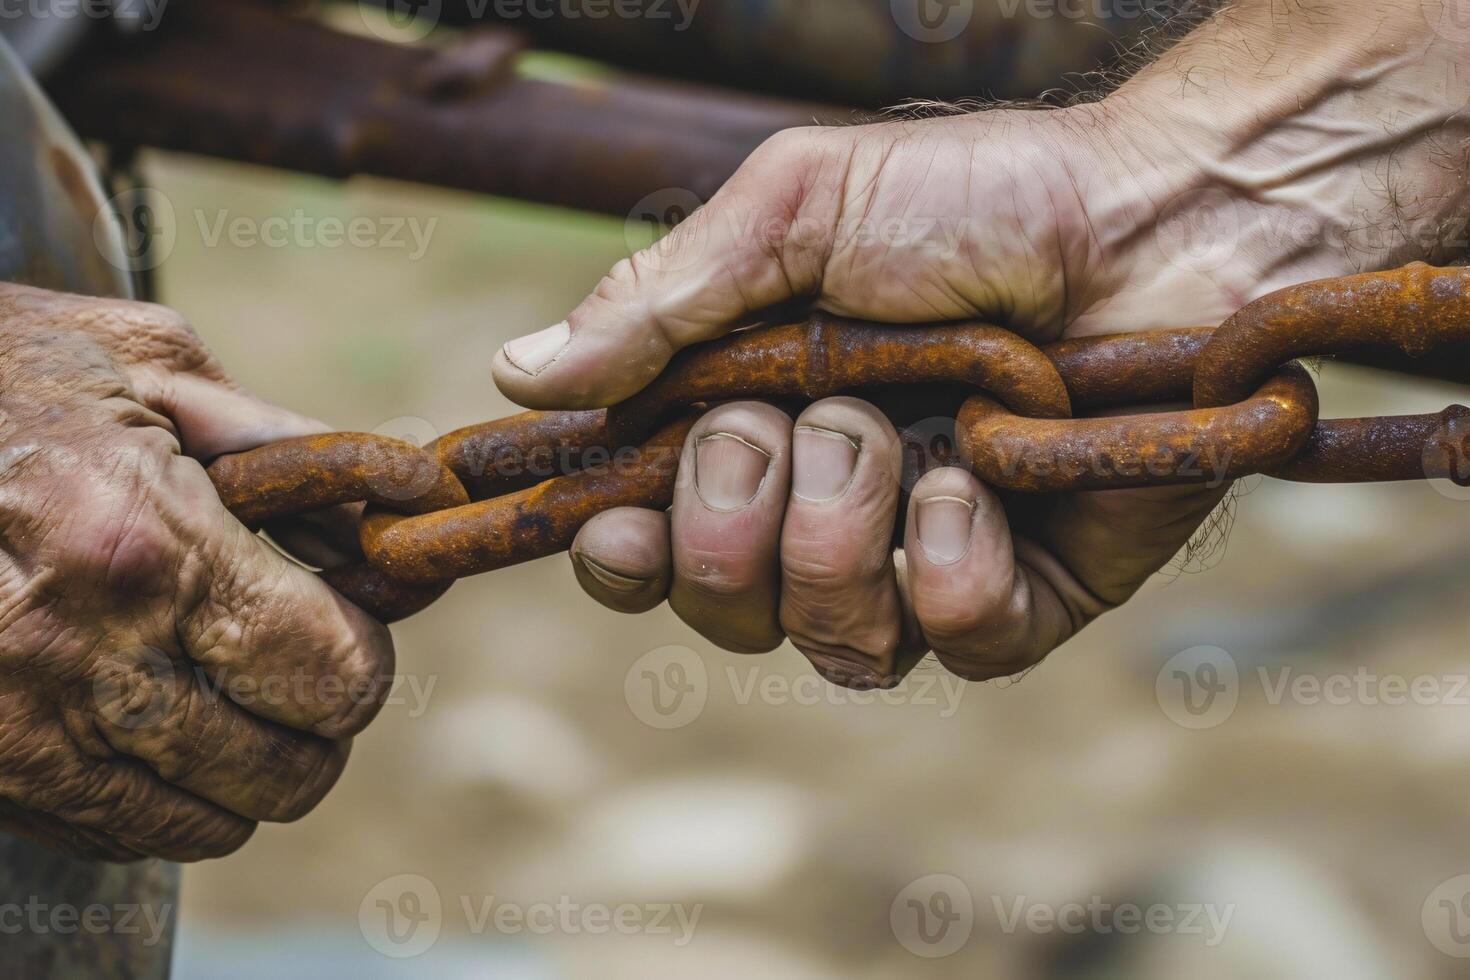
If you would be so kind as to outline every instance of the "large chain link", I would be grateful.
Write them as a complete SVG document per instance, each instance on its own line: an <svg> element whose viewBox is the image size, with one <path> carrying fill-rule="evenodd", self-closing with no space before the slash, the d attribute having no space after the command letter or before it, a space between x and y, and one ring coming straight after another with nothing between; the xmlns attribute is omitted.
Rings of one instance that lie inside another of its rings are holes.
<svg viewBox="0 0 1470 980"><path fill-rule="evenodd" d="M324 573L337 589L388 622L431 604L453 580L565 550L586 520L613 506L664 508L671 502L682 444L700 410L717 401L749 397L801 403L839 393L912 385L898 403L951 406L959 459L995 487L1024 492L1093 491L1231 480L1258 473L1304 482L1364 482L1469 477L1470 410L1456 405L1436 415L1319 421L1316 386L1294 358L1331 354L1412 373L1470 381L1470 271L1415 264L1400 270L1310 283L1282 290L1245 307L1222 326L1076 339L1038 348L1000 327L978 324L888 327L817 314L806 322L746 330L681 353L651 387L607 411L530 412L452 432L424 447L372 434L344 433L289 440L216 460L208 469L226 506L249 527L343 503L368 503L359 531L364 563ZM1108 409L1192 401L1194 408L1118 416Z"/></svg>

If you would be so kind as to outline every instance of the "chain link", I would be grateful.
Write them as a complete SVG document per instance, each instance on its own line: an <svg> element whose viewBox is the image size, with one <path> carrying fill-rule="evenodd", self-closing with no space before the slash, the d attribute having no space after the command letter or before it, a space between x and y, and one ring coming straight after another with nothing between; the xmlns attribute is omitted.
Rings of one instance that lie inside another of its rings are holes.
<svg viewBox="0 0 1470 980"><path fill-rule="evenodd" d="M704 406L731 399L762 398L793 406L838 393L864 394L890 386L918 386L909 404L944 405L957 420L958 459L996 487L1023 492L1093 491L1192 483L1220 484L1255 473L1308 482L1370 482L1441 478L1470 483L1470 409L1455 405L1436 415L1320 421L1316 387L1295 358L1336 354L1363 363L1470 383L1470 270L1413 264L1405 269L1293 286L1250 304L1221 326L1075 339L1040 348L1001 328L982 324L888 327L817 314L805 322L745 330L679 354L650 388L611 409L585 412L530 412L454 431L423 448L377 435L346 433L289 440L218 459L208 469L226 506L250 527L340 504L367 502L359 533L364 563L324 573L333 586L387 622L402 618L433 602L456 579L565 550L587 519L614 506L665 508L672 499L677 463L687 434ZM1113 409L1190 401L1192 408L1119 415Z"/></svg>

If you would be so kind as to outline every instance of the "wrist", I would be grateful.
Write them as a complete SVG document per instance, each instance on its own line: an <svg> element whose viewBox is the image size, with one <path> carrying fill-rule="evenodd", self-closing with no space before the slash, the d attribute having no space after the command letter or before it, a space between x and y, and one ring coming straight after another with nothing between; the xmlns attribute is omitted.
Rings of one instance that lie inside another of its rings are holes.
<svg viewBox="0 0 1470 980"><path fill-rule="evenodd" d="M1440 0L1398 0L1372 5L1329 5L1308 14L1301 4L1261 0L1241 3L1213 19L1106 101L1151 121L1158 137L1152 144L1173 196L1216 191L1234 201L1242 235L1267 280L1289 280L1397 265L1415 259L1446 259L1466 248L1463 229L1453 224L1466 211L1465 149L1470 133L1470 24L1460 24Z"/></svg>

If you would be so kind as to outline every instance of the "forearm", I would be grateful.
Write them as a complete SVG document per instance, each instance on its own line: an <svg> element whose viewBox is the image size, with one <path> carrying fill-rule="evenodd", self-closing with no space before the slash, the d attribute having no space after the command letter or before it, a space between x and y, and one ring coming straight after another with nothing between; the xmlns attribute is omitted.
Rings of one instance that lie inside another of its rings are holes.
<svg viewBox="0 0 1470 980"><path fill-rule="evenodd" d="M1110 96L1106 103L1147 131L1152 180L1143 190L1161 210L1184 196L1220 191L1236 201L1243 251L1260 257L1253 274L1276 285L1344 270L1317 267L1335 252L1361 269L1379 268L1418 258L1447 258L1465 251L1466 140L1470 133L1470 23L1461 24L1435 0L1387 0L1381 3L1306 3L1299 0L1241 0L1226 7ZM1322 250L1324 236L1335 247Z"/></svg>

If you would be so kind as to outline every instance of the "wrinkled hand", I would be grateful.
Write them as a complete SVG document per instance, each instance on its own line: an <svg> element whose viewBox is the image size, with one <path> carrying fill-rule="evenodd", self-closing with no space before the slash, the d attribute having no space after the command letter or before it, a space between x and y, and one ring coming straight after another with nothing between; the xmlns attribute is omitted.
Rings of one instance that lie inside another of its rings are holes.
<svg viewBox="0 0 1470 980"><path fill-rule="evenodd" d="M768 651L788 637L829 680L852 685L886 684L927 647L964 678L983 679L1021 671L1132 592L1180 548L1225 493L1222 487L1063 495L1025 529L1014 527L999 497L970 473L952 468L930 472L913 487L900 555L891 548L902 452L894 426L872 405L849 397L814 403L795 420L756 402L724 405L700 419L687 443L671 516L629 509L605 513L584 528L572 552L586 591L613 608L639 611L664 599L695 629L726 649ZM674 350L721 334L765 308L804 298L833 313L896 323L980 318L1004 323L1039 343L1070 334L1192 324L1229 312L1233 297L1192 295L1186 304L1158 280L1130 283L1116 255L1092 233L1092 190L1126 179L1131 161L1104 148L1096 118L1008 112L841 130L790 130L767 143L713 200L651 250L617 266L570 318L570 343L559 345L565 330L512 342L497 358L496 380L511 397L531 406L588 406L619 401L653 378Z"/></svg>
<svg viewBox="0 0 1470 980"><path fill-rule="evenodd" d="M1432 257L1466 201L1467 49L1415 4L1314 6L1240 0L1101 103L1048 112L996 111L844 129L793 129L767 142L711 201L652 248L618 264L564 323L507 344L493 366L498 385L528 407L588 407L615 403L650 382L674 351L799 304L886 323L978 319L1001 323L1038 343L1069 336L1217 324L1249 300L1284 285ZM788 636L825 676L845 684L886 683L927 646L958 675L979 680L1023 670L1132 593L1184 545L1227 490L1220 486L1055 495L1010 513L995 492L961 469L932 471L914 486L899 555L889 547L899 494L900 443L887 419L863 402L840 397L816 403L795 419L751 402L716 408L696 425L684 450L672 516L631 509L604 514L583 529L572 550L580 582L604 604L632 612L663 600L710 640L738 651L767 651Z"/></svg>
<svg viewBox="0 0 1470 980"><path fill-rule="evenodd" d="M258 821L293 821L314 807L341 774L353 735L374 716L392 680L393 651L387 630L235 521L219 502L199 460L324 428L248 395L232 383L186 323L162 307L0 286L0 705L0 826L75 854L117 860L154 856L184 861L228 854L248 839Z"/></svg>

